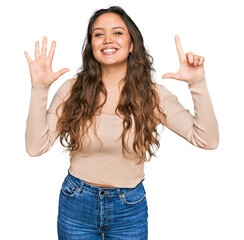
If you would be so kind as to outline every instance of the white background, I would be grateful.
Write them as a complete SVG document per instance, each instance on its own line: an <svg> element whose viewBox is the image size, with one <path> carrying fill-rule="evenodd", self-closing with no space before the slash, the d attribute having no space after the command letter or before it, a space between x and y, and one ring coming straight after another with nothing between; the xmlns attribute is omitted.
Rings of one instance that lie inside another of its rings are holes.
<svg viewBox="0 0 244 240"><path fill-rule="evenodd" d="M48 52L53 39L57 42L53 65L54 71L67 67L71 70L54 82L49 91L48 105L59 86L66 80L73 77L81 64L81 50L89 18L95 10L113 5L118 5L124 8L138 26L144 38L145 44L154 59L154 66L157 72L156 81L164 85L177 96L182 105L193 113L193 103L186 82L160 78L165 73L178 71L179 62L174 39L175 34L179 35L185 53L190 51L205 58L204 64L207 84L219 125L220 141L217 150L205 150L196 147L165 127L161 137L161 146L157 153L158 157L145 164L145 178L144 185L146 189L149 212L149 240L234 240L244 240L244 188L243 137L244 131L243 102L243 66L244 44L243 25L244 19L242 1L210 1L182 0L160 1L109 1L53 0L31 1L23 0L21 1L6 1L0 5L1 35L0 39L1 73L1 160L0 173L1 195L0 213L1 223L0 239L51 240L58 239L56 230L59 192L61 184L69 166L69 159L58 139L50 151L39 157L30 157L25 150L25 123L28 115L31 87L29 68L24 55L25 49L34 60L34 46L36 40L42 41L43 35L48 37Z"/></svg>

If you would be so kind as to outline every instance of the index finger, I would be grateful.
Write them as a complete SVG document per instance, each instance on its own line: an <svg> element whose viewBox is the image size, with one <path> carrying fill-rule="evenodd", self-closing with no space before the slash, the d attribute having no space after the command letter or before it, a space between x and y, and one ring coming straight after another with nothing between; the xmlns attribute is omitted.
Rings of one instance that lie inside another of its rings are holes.
<svg viewBox="0 0 244 240"><path fill-rule="evenodd" d="M183 49L181 45L180 40L178 35L175 35L175 41L177 50L180 60L186 59L186 57Z"/></svg>
<svg viewBox="0 0 244 240"><path fill-rule="evenodd" d="M51 47L47 58L51 61L49 62L52 62L55 50L56 45L56 41L53 41L51 45Z"/></svg>

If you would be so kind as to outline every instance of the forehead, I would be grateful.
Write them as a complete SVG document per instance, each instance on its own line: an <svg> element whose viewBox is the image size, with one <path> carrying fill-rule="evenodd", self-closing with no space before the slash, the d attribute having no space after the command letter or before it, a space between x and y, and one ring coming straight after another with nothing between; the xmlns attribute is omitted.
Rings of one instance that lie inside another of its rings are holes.
<svg viewBox="0 0 244 240"><path fill-rule="evenodd" d="M105 13L101 15L95 20L95 21L92 27L92 29L97 28L113 28L114 26L118 27L120 26L125 28L126 29L127 29L126 25L122 19L119 14L113 13Z"/></svg>

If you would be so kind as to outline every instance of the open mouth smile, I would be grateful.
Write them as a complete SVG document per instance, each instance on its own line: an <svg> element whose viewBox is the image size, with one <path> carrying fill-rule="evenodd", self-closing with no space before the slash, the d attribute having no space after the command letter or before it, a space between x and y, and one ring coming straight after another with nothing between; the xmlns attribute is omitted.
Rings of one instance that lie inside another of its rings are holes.
<svg viewBox="0 0 244 240"><path fill-rule="evenodd" d="M107 49L102 49L101 52L105 55L111 55L117 52L119 50L116 48L105 48Z"/></svg>

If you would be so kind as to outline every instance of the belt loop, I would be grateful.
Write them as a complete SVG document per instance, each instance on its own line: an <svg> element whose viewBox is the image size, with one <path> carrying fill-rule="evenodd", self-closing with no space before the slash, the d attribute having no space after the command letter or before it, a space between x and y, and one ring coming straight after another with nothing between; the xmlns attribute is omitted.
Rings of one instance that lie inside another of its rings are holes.
<svg viewBox="0 0 244 240"><path fill-rule="evenodd" d="M81 192L83 188L84 184L84 182L81 178L80 180L80 183L78 189L79 187L78 191L79 189L79 192Z"/></svg>
<svg viewBox="0 0 244 240"><path fill-rule="evenodd" d="M120 188L117 188L117 193L120 199L122 198Z"/></svg>

